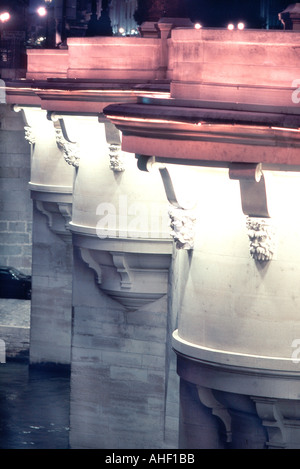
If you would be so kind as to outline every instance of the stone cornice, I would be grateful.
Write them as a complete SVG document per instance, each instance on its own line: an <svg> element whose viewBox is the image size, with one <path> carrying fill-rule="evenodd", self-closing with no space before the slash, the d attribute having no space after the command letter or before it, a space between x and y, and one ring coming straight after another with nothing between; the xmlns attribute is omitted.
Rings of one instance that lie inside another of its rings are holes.
<svg viewBox="0 0 300 469"><path fill-rule="evenodd" d="M218 349L211 347L199 345L188 341L180 336L178 330L175 330L173 334L173 347L177 354L192 362L210 367L214 369L217 368L228 373L234 373L246 375L250 375L254 373L258 374L262 377L276 377L284 379L290 377L300 379L300 373L299 362L295 363L291 357L266 356L253 353L253 354Z"/></svg>
<svg viewBox="0 0 300 469"><path fill-rule="evenodd" d="M70 112L80 114L97 114L102 113L104 107L112 103L133 103L137 101L139 96L146 94L150 96L155 94L162 97L169 96L169 80L144 81L138 80L113 80L63 79L50 79L48 80L24 80L8 81L6 84L7 103L15 105L40 106L46 110L55 112Z"/></svg>
<svg viewBox="0 0 300 469"><path fill-rule="evenodd" d="M287 106L262 105L231 102L195 100L153 97L155 98L141 96L136 104L121 105L117 104L112 105L104 110L105 114L113 116L116 120L125 116L137 122L141 119L149 119L153 120L158 119L175 123L199 124L201 121L213 124L219 123L230 124L263 126L274 126L292 128L298 129L300 124L300 107L295 105Z"/></svg>
<svg viewBox="0 0 300 469"><path fill-rule="evenodd" d="M227 167L231 162L250 163L261 163L273 169L283 169L287 167L291 170L300 168L300 108L293 107L287 108L278 107L256 106L256 112L252 106L243 106L228 102L222 110L223 103L210 105L196 101L193 106L188 106L185 101L169 99L158 101L156 106L153 102L144 99L137 103L119 104L112 104L104 109L104 114L123 132L122 149L128 152L155 156L157 161L164 162ZM224 144L230 144L225 151Z"/></svg>
<svg viewBox="0 0 300 469"><path fill-rule="evenodd" d="M256 399L266 396L276 399L286 399L288 390L288 399L297 400L299 393L298 391L300 374L299 365L293 364L291 360L275 357L245 356L238 354L227 353L221 350L214 350L198 346L197 356L195 356L195 345L186 343L187 346L194 345L189 350L186 346L185 351L179 344L178 337L176 337L173 346L177 355L177 372L181 378L197 385L212 389L233 393L237 393L252 396L256 396Z"/></svg>

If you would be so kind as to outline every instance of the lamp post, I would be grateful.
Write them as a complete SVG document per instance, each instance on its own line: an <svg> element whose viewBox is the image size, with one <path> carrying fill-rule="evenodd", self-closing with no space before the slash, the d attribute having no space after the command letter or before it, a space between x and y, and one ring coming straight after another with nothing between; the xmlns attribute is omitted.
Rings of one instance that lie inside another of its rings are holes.
<svg viewBox="0 0 300 469"><path fill-rule="evenodd" d="M0 39L2 39L4 28L5 23L10 20L10 13L6 11L0 13L0 22L1 26L0 33Z"/></svg>
<svg viewBox="0 0 300 469"><path fill-rule="evenodd" d="M46 34L45 47L47 48L51 48L55 47L55 31L53 27L53 20L54 20L51 6L52 0L44 0L45 4L45 6L40 6L37 10L38 15L42 18L45 18L46 26Z"/></svg>
<svg viewBox="0 0 300 469"><path fill-rule="evenodd" d="M54 17L53 13L52 0L44 0L46 5L47 16L46 20L47 24L46 37L46 46L47 48L51 48L55 47L56 43L55 36Z"/></svg>
<svg viewBox="0 0 300 469"><path fill-rule="evenodd" d="M86 36L90 37L93 36L112 36L113 32L112 30L111 23L109 15L109 0L102 0L102 8L101 15L99 19L97 17L97 7L96 0L92 0L91 7L91 12L92 14L88 26L86 33Z"/></svg>

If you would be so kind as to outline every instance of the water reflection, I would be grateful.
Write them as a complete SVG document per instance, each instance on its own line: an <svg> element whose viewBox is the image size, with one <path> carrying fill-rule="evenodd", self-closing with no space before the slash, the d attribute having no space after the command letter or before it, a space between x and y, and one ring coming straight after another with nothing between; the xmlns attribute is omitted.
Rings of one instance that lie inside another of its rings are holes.
<svg viewBox="0 0 300 469"><path fill-rule="evenodd" d="M29 367L27 363L20 363L11 361L0 365L0 449L67 449L69 434L69 389L70 382L69 373L65 370L58 370L40 369Z"/></svg>

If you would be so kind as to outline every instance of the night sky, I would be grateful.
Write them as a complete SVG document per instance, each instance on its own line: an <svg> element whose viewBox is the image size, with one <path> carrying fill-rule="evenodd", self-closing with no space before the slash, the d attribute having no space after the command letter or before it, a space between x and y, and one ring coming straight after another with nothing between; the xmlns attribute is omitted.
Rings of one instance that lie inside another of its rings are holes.
<svg viewBox="0 0 300 469"><path fill-rule="evenodd" d="M188 4L189 15L193 21L199 21L204 27L226 27L229 22L244 21L249 28L260 28L265 27L264 22L260 16L260 10L261 0L187 0ZM284 9L294 1L274 0L269 0L270 10L276 21L278 13Z"/></svg>
<svg viewBox="0 0 300 469"><path fill-rule="evenodd" d="M205 27L226 27L229 22L244 21L248 28L263 28L266 26L260 15L260 6L263 2L267 3L267 0L181 0L186 2L188 14L193 21L199 21ZM8 8L10 10L18 9L22 6L31 5L29 12L36 3L43 4L43 0L0 0L0 9ZM273 20L279 24L278 19L278 13L294 2L291 0L268 0L270 7L270 11L273 16ZM81 0L81 5L84 5L84 0Z"/></svg>

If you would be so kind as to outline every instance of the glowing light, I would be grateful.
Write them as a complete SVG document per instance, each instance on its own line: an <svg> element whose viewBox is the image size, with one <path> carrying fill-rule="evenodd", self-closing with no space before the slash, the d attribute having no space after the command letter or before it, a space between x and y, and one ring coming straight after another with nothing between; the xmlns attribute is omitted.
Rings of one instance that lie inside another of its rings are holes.
<svg viewBox="0 0 300 469"><path fill-rule="evenodd" d="M125 29L122 27L119 28L119 33L121 34L125 34Z"/></svg>
<svg viewBox="0 0 300 469"><path fill-rule="evenodd" d="M10 18L10 14L8 12L4 12L0 14L0 20L1 22L5 22L9 20Z"/></svg>
<svg viewBox="0 0 300 469"><path fill-rule="evenodd" d="M37 44L41 44L42 42L46 40L46 37L40 36L42 37L37 38L36 42Z"/></svg>
<svg viewBox="0 0 300 469"><path fill-rule="evenodd" d="M300 129L282 127L276 127L274 126L270 128L273 130L283 131L296 132L300 132Z"/></svg>
<svg viewBox="0 0 300 469"><path fill-rule="evenodd" d="M228 23L227 29L229 30L233 30L234 28L234 26L231 22L229 25Z"/></svg>
<svg viewBox="0 0 300 469"><path fill-rule="evenodd" d="M47 9L44 7L39 7L37 10L38 15L43 17L44 16L48 15L47 14Z"/></svg>
<svg viewBox="0 0 300 469"><path fill-rule="evenodd" d="M239 30L243 30L245 28L245 24L243 22L239 22L237 26L237 27Z"/></svg>
<svg viewBox="0 0 300 469"><path fill-rule="evenodd" d="M195 29L198 30L202 28L202 25L200 23L196 23L194 26Z"/></svg>
<svg viewBox="0 0 300 469"><path fill-rule="evenodd" d="M132 122L141 123L162 124L169 124L173 125L174 124L199 126L203 124L200 122L194 124L183 121L181 121L153 118L146 118L118 116L110 115L106 115L107 118L112 120L114 119L120 121Z"/></svg>
<svg viewBox="0 0 300 469"><path fill-rule="evenodd" d="M83 96L91 94L98 95L113 95L117 97L121 95L127 95L144 98L157 98L170 99L170 92L154 92L139 90L118 90L114 89L98 90L87 89L80 92L80 96ZM42 90L50 94L62 95L66 94L73 95L78 93L78 90L72 90L74 91L68 90L68 92L62 90L50 88L46 90L48 91ZM27 87L17 88L13 87L9 87L9 90L13 92L18 92L21 88L24 92L28 91L32 91L36 93L41 91L41 88Z"/></svg>

